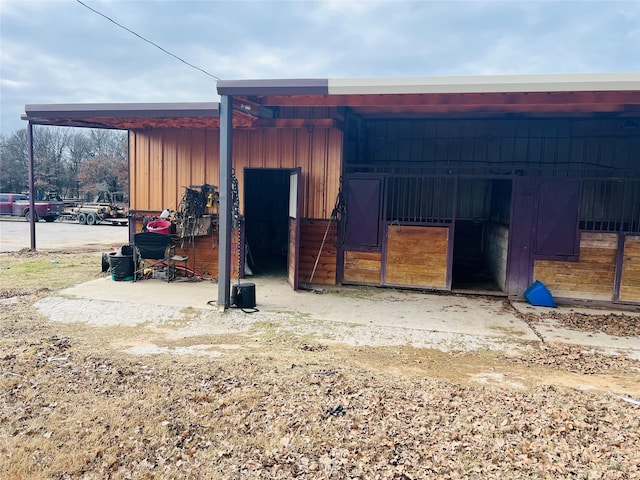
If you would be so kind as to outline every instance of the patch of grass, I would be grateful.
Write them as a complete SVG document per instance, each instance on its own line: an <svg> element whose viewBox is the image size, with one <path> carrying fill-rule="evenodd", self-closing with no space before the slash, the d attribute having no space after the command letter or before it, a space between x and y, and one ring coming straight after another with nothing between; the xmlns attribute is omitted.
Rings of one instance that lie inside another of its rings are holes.
<svg viewBox="0 0 640 480"><path fill-rule="evenodd" d="M288 310L277 310L273 312L273 313L277 315L285 315L291 317L303 319L301 318L311 318L310 314L298 311Z"/></svg>
<svg viewBox="0 0 640 480"><path fill-rule="evenodd" d="M360 287L350 286L345 286L340 289L330 293L340 296L350 298L375 299L375 295L379 294L380 290L374 287L358 286Z"/></svg>
<svg viewBox="0 0 640 480"><path fill-rule="evenodd" d="M106 276L101 270L101 258L99 254L80 254L74 255L70 254L29 252L10 256L5 254L0 255L0 284L3 289L30 289L35 291L39 288L45 288L55 290L66 288L78 283Z"/></svg>

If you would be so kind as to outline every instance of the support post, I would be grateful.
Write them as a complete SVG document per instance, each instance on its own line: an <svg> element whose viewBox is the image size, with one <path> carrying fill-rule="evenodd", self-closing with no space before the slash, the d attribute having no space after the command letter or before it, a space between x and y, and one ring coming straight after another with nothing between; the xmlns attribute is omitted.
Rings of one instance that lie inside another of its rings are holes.
<svg viewBox="0 0 640 480"><path fill-rule="evenodd" d="M222 95L220 105L220 181L219 204L219 251L218 274L218 292L217 305L219 310L224 310L230 306L231 251L231 239L232 227L231 208L232 204L231 193L232 149L232 137L233 131L232 118L232 96Z"/></svg>
<svg viewBox="0 0 640 480"><path fill-rule="evenodd" d="M27 137L28 149L29 165L28 169L29 183L29 190L30 234L30 251L36 251L36 238L35 225L36 213L35 206L34 171L33 138L33 126L30 120L27 127Z"/></svg>

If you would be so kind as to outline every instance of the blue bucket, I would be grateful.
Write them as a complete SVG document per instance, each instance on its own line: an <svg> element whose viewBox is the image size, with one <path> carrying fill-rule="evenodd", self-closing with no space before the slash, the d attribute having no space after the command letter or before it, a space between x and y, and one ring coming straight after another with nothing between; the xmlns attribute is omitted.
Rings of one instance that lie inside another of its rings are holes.
<svg viewBox="0 0 640 480"><path fill-rule="evenodd" d="M524 296L531 305L536 306L552 307L555 308L556 304L550 292L542 282L536 280L532 285L528 287L524 293Z"/></svg>

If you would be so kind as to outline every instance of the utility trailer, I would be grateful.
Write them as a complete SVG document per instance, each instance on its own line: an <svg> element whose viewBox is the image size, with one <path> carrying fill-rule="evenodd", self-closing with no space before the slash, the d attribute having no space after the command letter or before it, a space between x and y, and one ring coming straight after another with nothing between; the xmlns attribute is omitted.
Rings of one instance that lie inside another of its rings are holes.
<svg viewBox="0 0 640 480"><path fill-rule="evenodd" d="M99 193L96 197L94 202L80 203L69 208L61 217L65 221L76 221L82 225L91 225L109 223L116 225L128 225L128 208L116 203L119 194L104 191Z"/></svg>

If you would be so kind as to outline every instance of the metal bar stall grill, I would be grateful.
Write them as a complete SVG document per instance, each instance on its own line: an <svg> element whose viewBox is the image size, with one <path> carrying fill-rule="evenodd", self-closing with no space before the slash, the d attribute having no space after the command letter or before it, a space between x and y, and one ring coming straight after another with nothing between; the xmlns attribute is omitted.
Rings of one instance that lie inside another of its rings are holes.
<svg viewBox="0 0 640 480"><path fill-rule="evenodd" d="M580 229L584 231L619 232L640 233L640 181L617 179L613 180L595 179L587 179L583 181L580 220Z"/></svg>
<svg viewBox="0 0 640 480"><path fill-rule="evenodd" d="M393 176L385 178L386 203L386 221L390 223L433 224L443 224L451 222L453 213L452 208L454 179L450 177L402 177Z"/></svg>

